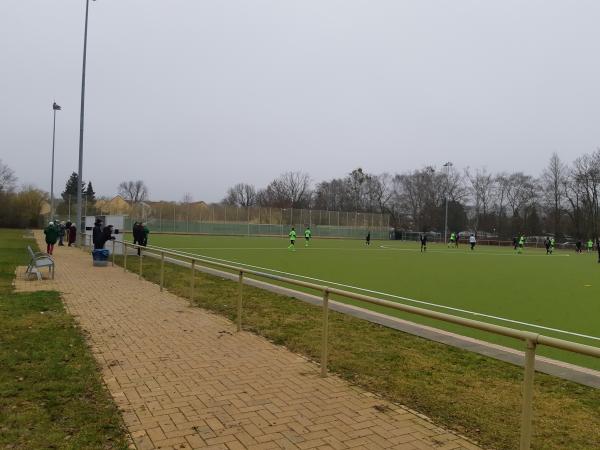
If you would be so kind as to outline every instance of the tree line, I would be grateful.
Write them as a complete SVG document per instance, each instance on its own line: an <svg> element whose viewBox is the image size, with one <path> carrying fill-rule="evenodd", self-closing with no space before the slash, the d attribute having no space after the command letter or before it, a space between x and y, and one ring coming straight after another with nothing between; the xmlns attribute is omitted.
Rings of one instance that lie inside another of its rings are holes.
<svg viewBox="0 0 600 450"><path fill-rule="evenodd" d="M18 178L12 169L0 160L0 227L31 228L42 226L44 218L42 214L50 204L50 198L49 193L31 185L17 186ZM72 172L65 184L65 188L54 199L56 216L63 217L75 217L78 188L78 176L77 172ZM118 191L123 198L132 205L145 201L148 197L148 188L141 179L136 181L125 181L119 184ZM97 198L91 181L80 183L83 205L83 215L96 214L101 212L96 208Z"/></svg>
<svg viewBox="0 0 600 450"><path fill-rule="evenodd" d="M308 208L335 211L350 211L390 214L392 224L396 229L420 231L444 231L447 205L448 213L448 229L458 231L472 231L505 237L510 237L523 233L529 236L552 234L558 238L569 237L583 238L597 237L599 232L600 150L579 157L571 163L564 163L555 152L538 177L522 172L489 172L486 168L475 169L467 168L460 170L449 164L439 168L431 166L400 173L370 174L358 168L341 178L334 178L313 184L309 175L302 172L290 172L280 175L262 189L247 183L239 183L229 188L222 202L227 205L287 208Z"/></svg>
<svg viewBox="0 0 600 450"><path fill-rule="evenodd" d="M47 199L47 194L33 186L28 185L17 188L17 178L13 170L0 160L0 227L22 228L31 227L36 227L41 224L40 212L44 203Z"/></svg>
<svg viewBox="0 0 600 450"><path fill-rule="evenodd" d="M507 237L523 233L529 236L552 234L559 238L567 237L580 238L597 237L599 233L600 207L600 149L592 153L582 155L569 164L563 161L554 153L538 177L522 172L490 172L486 169L458 169L450 164L440 167L427 166L419 169L398 173L371 174L359 167L343 177L314 183L308 174L301 172L287 172L274 179L262 189L247 183L239 183L229 188L222 204L245 207L252 206L390 214L390 224L398 230L429 231L444 231L447 204L449 229L455 231L472 231ZM0 161L0 227L39 227L41 207L49 201L47 193L32 186L16 187L17 178L12 170ZM149 198L148 188L142 180L121 182L117 191L132 206L142 203ZM73 211L77 195L77 174L72 172L56 204L57 213L63 215ZM95 214L96 197L91 181L80 185L87 214ZM191 194L185 194L182 204L191 204Z"/></svg>

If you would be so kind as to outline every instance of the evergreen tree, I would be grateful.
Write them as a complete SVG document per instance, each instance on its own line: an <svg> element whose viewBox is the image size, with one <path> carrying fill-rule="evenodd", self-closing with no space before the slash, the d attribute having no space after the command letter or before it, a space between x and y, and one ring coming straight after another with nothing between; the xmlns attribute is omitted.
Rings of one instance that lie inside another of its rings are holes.
<svg viewBox="0 0 600 450"><path fill-rule="evenodd" d="M85 196L89 205L94 205L96 201L95 194L94 190L93 189L91 181L87 183L87 187L85 191Z"/></svg>
<svg viewBox="0 0 600 450"><path fill-rule="evenodd" d="M78 174L74 171L70 176L66 183L65 189L61 195L64 201L68 202L70 196L71 200L76 199L77 195L77 186ZM82 183L81 188L83 194L85 195L85 185L86 184Z"/></svg>

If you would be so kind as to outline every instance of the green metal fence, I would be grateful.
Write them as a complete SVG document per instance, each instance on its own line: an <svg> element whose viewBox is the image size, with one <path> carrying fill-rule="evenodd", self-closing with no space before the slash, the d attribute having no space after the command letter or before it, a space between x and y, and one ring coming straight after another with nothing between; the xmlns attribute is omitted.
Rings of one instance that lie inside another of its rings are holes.
<svg viewBox="0 0 600 450"><path fill-rule="evenodd" d="M194 233L222 235L277 236L287 236L293 225L300 237L303 233L306 227L310 226L314 237L350 238L363 239L370 232L373 239L390 239L391 231L389 225L389 218L387 214L296 209L287 209L254 207L246 208L223 205L207 205L199 208L195 206L180 205L159 206L153 207L151 213L125 219L125 231L131 230L133 221L143 221L153 232Z"/></svg>

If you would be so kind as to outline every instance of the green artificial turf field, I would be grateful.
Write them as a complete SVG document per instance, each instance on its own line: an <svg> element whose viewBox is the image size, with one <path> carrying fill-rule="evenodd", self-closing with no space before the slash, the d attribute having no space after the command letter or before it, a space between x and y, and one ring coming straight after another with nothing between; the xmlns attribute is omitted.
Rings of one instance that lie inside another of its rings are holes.
<svg viewBox="0 0 600 450"><path fill-rule="evenodd" d="M518 256L511 248L479 246L472 253L464 243L457 249L430 243L427 253L421 253L417 242L373 241L368 248L362 240L313 239L309 247L304 247L304 239L298 239L295 252L289 251L287 238L171 235L151 234L149 245L167 248L243 265L255 269L333 286L411 305L600 347L600 266L597 262L597 253L576 254L572 251L558 250L548 257L542 249L527 249ZM524 346L519 341L387 309L386 313L457 333L520 349ZM600 370L600 360L548 348L539 347L540 354ZM363 307L383 311L379 307L362 303Z"/></svg>

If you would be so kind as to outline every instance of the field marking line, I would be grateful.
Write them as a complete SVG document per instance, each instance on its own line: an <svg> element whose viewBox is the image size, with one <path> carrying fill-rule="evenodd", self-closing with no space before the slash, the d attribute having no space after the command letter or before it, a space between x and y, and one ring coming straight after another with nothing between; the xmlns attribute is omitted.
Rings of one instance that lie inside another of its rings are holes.
<svg viewBox="0 0 600 450"><path fill-rule="evenodd" d="M458 252L454 250L428 250L423 253L433 253L454 254L458 254L462 255L466 254L479 255L504 256L512 256L517 253L499 252L501 253L490 252L472 251ZM420 249L412 248L398 248L384 245L380 245L380 248L388 250L401 251L416 252L420 252ZM520 254L520 256L531 257L546 257L549 255L541 254ZM567 257L571 255L566 254L564 255L550 255L557 257Z"/></svg>
<svg viewBox="0 0 600 450"><path fill-rule="evenodd" d="M403 300L414 303L445 309L472 315L526 326L589 339L600 341L600 337L593 336L569 331L559 329L501 317L454 307L447 306L425 301L413 299L383 292L331 281L282 271L244 263L238 261L234 261L198 254L186 252L180 252L200 256L209 259L230 264L234 264L271 272L277 273L333 285L354 289L356 290ZM162 248L168 250L168 248Z"/></svg>
<svg viewBox="0 0 600 450"><path fill-rule="evenodd" d="M269 250L288 251L287 247L168 247L172 249L183 250ZM364 248L349 248L327 247L309 247L307 248L302 245L298 245L304 250L329 250L352 251L368 251Z"/></svg>
<svg viewBox="0 0 600 450"><path fill-rule="evenodd" d="M180 250L237 250L261 250L288 251L287 247L170 247L168 248ZM481 251L471 253L467 251L463 252L456 252L452 250L430 250L426 253L460 254L461 255L471 254L478 255L503 256L513 256L514 253L481 252ZM328 247L311 247L307 248L303 247L303 250L315 251L322 250L349 251L373 251L372 249L364 248L350 248ZM382 245L378 247L373 247L374 251L380 249L387 250L411 252L420 252L420 249L412 248L398 248ZM548 255L536 254L526 254L520 256L535 257L545 257ZM556 257L567 257L571 255L565 254L567 255L552 255Z"/></svg>

